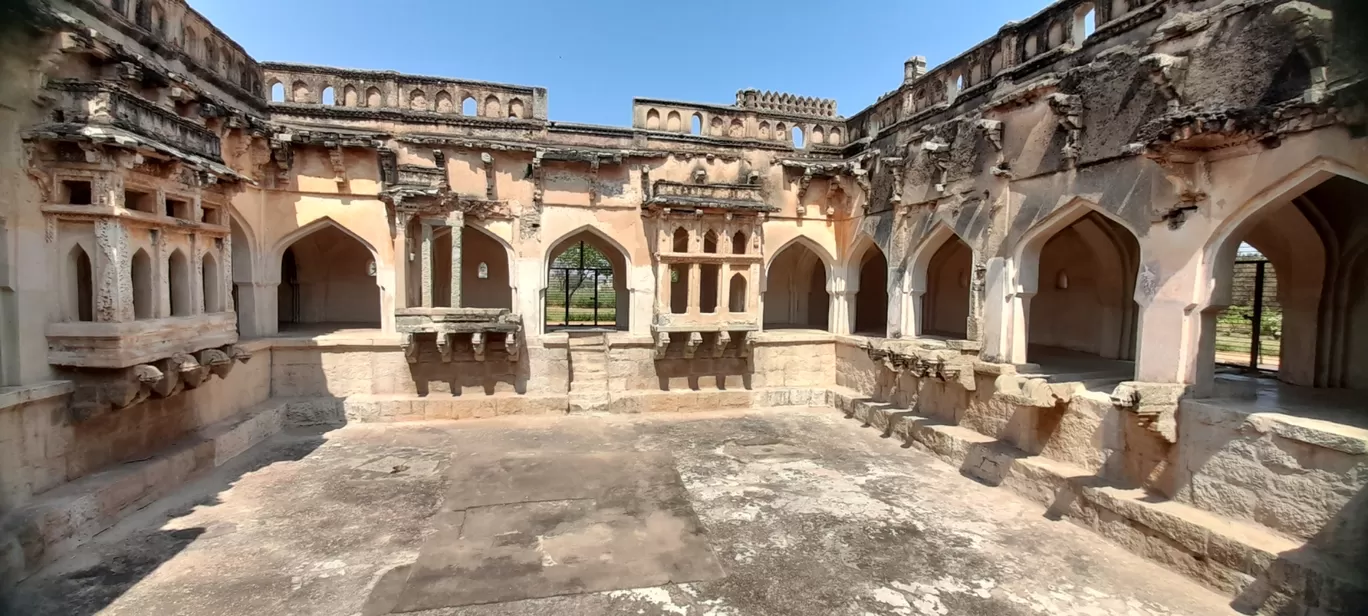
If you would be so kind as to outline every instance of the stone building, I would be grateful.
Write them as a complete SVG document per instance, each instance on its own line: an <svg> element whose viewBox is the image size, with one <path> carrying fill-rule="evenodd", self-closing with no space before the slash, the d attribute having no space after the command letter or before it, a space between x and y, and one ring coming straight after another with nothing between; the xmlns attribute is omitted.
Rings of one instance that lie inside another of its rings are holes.
<svg viewBox="0 0 1368 616"><path fill-rule="evenodd" d="M1363 6L1355 0L1061 0L933 69L914 56L889 94L847 117L832 100L742 89L730 105L636 98L630 128L551 121L546 89L439 77L258 61L181 0L55 0L0 31L0 383L0 578L10 585L197 473L221 463L289 423L373 422L592 411L634 412L833 405L952 461L972 475L1039 499L1105 536L1200 579L1253 609L1348 613L1368 567L1368 423L1361 400L1368 383L1368 159ZM1256 248L1277 273L1281 331L1275 373L1234 373L1218 364L1219 319L1232 302L1233 269L1242 244Z"/></svg>

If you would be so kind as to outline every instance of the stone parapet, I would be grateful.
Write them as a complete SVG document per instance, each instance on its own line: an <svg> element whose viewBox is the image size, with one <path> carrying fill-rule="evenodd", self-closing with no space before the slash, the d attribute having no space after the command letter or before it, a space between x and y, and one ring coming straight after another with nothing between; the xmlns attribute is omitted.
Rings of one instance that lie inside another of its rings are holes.
<svg viewBox="0 0 1368 616"><path fill-rule="evenodd" d="M262 64L267 89L279 83L284 89L283 100L272 100L273 104L285 107L303 107L300 112L322 116L357 117L374 117L377 112L399 113L404 115L478 119L484 122L546 121L547 93L544 88L420 75L403 74L393 71L376 71L273 62ZM333 100L324 101L326 90L332 90Z"/></svg>

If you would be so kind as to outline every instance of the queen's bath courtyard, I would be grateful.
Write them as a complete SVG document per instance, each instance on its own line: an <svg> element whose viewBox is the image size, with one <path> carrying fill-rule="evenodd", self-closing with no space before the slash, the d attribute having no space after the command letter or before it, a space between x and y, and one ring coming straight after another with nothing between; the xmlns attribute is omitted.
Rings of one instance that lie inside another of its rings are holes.
<svg viewBox="0 0 1368 616"><path fill-rule="evenodd" d="M849 70L890 75L886 95L856 102L746 88L704 103L635 97L625 126L559 122L546 87L259 60L183 0L1 0L0 18L0 613L26 615L623 615L695 616L1206 615L1326 616L1368 614L1368 6L1359 0L1058 0L933 67L912 48L900 71L875 62Z"/></svg>

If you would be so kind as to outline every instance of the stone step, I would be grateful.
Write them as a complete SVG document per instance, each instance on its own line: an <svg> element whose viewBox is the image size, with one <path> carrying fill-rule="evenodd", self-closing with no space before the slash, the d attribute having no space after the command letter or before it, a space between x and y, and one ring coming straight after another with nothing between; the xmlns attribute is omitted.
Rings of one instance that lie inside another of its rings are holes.
<svg viewBox="0 0 1368 616"><path fill-rule="evenodd" d="M610 401L609 397L606 391L602 392L582 393L572 392L569 401L569 413L605 413L609 411Z"/></svg>
<svg viewBox="0 0 1368 616"><path fill-rule="evenodd" d="M206 427L146 460L122 464L63 485L41 494L32 502L6 515L0 522L0 587L9 587L46 565L72 552L131 513L224 463L280 431L285 421L285 401L269 400Z"/></svg>
<svg viewBox="0 0 1368 616"><path fill-rule="evenodd" d="M602 334L586 335L579 335L571 334L568 339L568 346L572 349L578 350L595 348L606 349L607 345L606 336Z"/></svg>
<svg viewBox="0 0 1368 616"><path fill-rule="evenodd" d="M607 392L608 388L607 381L600 379L595 379L583 380L577 379L571 382L570 391L573 394L585 392Z"/></svg>
<svg viewBox="0 0 1368 616"><path fill-rule="evenodd" d="M831 390L832 405L847 415L908 444L918 446L960 469L963 474L990 485L1005 487L1048 508L1046 516L1065 517L1133 551L1238 598L1251 613L1290 601L1289 597L1316 597L1331 602L1348 597L1368 597L1368 581L1351 567L1337 563L1302 542L1256 524L1232 520L1143 490L1114 487L1087 469L1025 452L1010 444L961 426L949 425L885 403L875 402L850 389L837 387ZM1340 611L1324 604L1314 606L1328 613L1352 613L1347 605Z"/></svg>

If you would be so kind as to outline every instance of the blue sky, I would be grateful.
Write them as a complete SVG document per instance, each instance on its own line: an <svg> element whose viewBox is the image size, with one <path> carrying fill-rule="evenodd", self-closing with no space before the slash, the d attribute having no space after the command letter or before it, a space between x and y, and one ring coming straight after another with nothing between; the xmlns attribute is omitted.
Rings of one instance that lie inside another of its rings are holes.
<svg viewBox="0 0 1368 616"><path fill-rule="evenodd" d="M551 121L630 125L631 99L638 96L700 102L731 104L738 89L750 87L837 99L840 114L851 116L900 84L904 60L913 55L925 55L933 67L993 35L1007 21L1023 19L1047 5L1049 0L870 0L847 2L807 0L695 0L691 2L534 0L519 2L450 0L191 0L192 5L258 59L397 71L547 87Z"/></svg>

